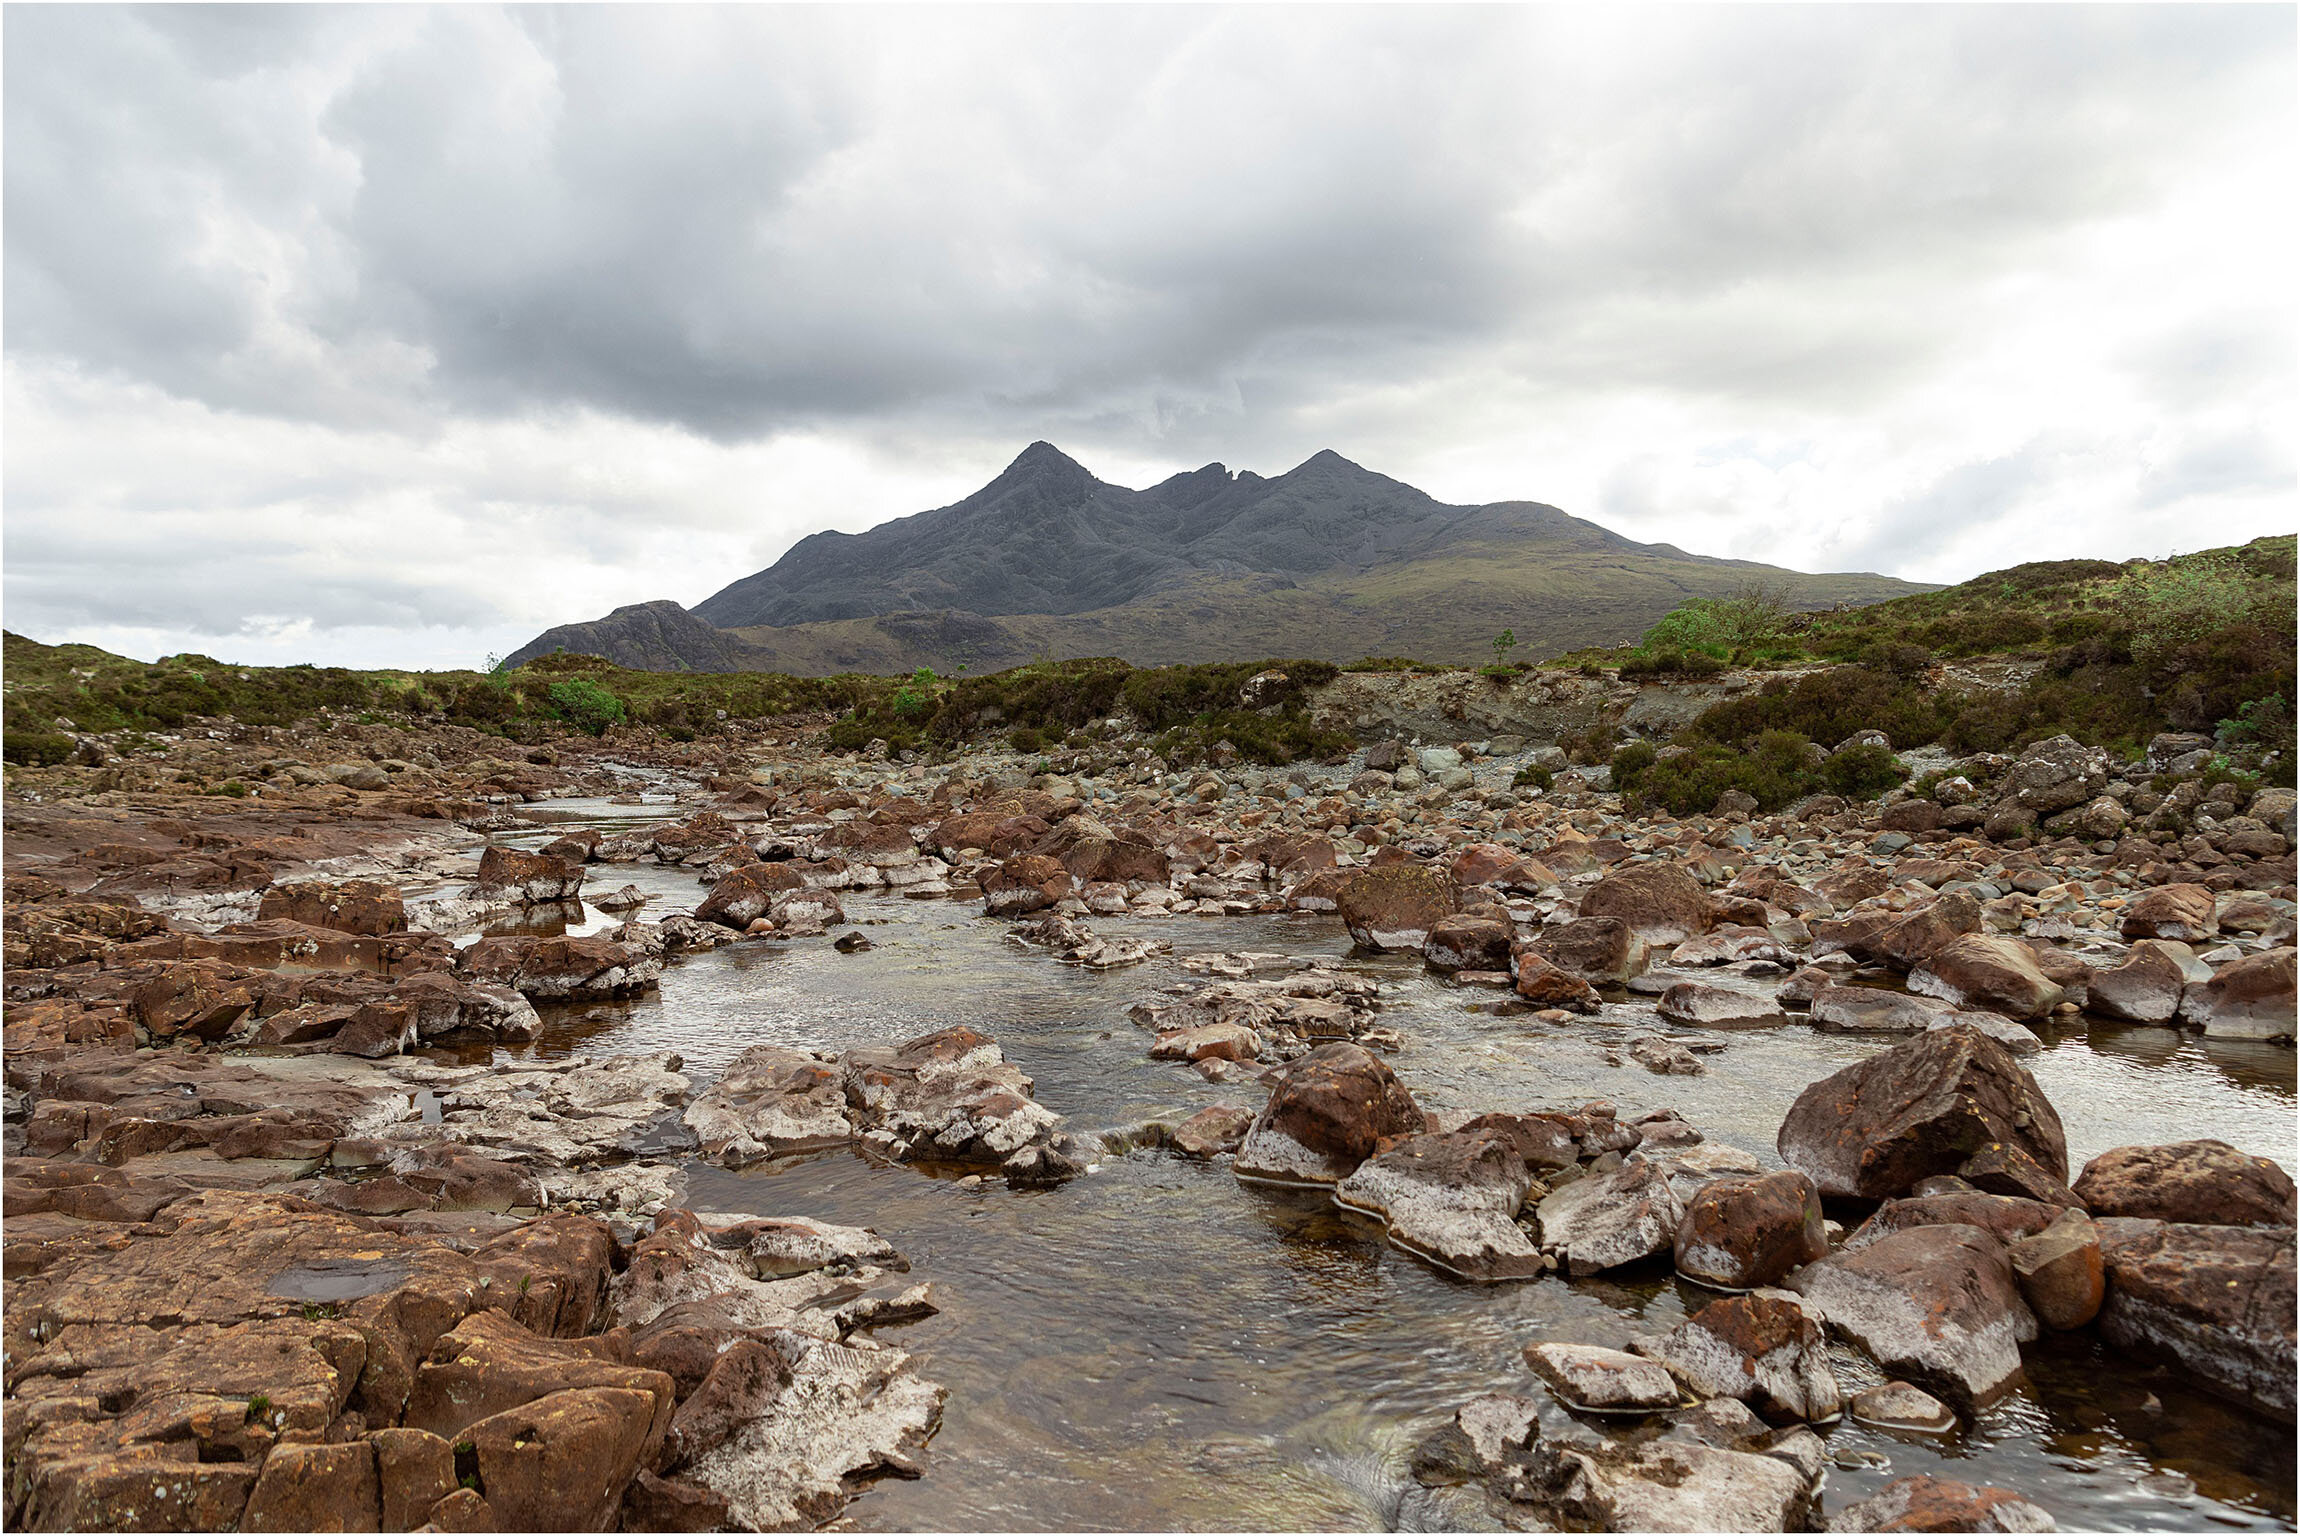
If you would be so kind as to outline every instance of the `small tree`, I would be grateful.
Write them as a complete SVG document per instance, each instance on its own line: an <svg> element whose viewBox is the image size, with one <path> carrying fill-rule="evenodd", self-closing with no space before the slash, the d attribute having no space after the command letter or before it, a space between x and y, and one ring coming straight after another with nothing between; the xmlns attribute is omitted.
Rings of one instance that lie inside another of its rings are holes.
<svg viewBox="0 0 2300 1536"><path fill-rule="evenodd" d="M1494 652L1496 668L1506 666L1508 653L1518 645L1513 629L1506 628L1489 642Z"/></svg>

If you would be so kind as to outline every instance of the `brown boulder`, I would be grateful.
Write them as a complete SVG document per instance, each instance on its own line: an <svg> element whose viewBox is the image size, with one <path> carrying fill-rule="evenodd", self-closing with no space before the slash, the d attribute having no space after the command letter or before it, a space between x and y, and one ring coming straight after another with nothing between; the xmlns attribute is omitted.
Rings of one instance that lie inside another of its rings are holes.
<svg viewBox="0 0 2300 1536"><path fill-rule="evenodd" d="M1421 1133L1426 1125L1422 1111L1385 1063L1360 1046L1339 1041L1319 1047L1281 1068L1269 1100L1248 1131L1235 1159L1239 1178L1266 1182L1323 1185L1338 1182L1374 1153L1383 1138Z"/></svg>
<svg viewBox="0 0 2300 1536"><path fill-rule="evenodd" d="M2099 1320L2101 1336L2120 1348L2173 1360L2212 1389L2289 1423L2295 1414L2295 1239L2290 1230L2174 1224L2136 1218L2106 1218L2098 1222L2107 1289Z"/></svg>
<svg viewBox="0 0 2300 1536"><path fill-rule="evenodd" d="M1008 857L998 868L983 878L981 885L988 914L1004 916L1020 915L1050 908L1072 892L1072 876L1059 861L1042 855L1022 854Z"/></svg>
<svg viewBox="0 0 2300 1536"><path fill-rule="evenodd" d="M481 1488L493 1514L505 1530L577 1532L610 1530L616 1522L625 1489L649 1457L661 1435L655 1396L647 1391L609 1387L590 1387L556 1392L469 1425L462 1437L473 1445Z"/></svg>
<svg viewBox="0 0 2300 1536"><path fill-rule="evenodd" d="M291 1444L276 1447L264 1461L240 1520L240 1529L247 1531L373 1532L380 1529L380 1492L374 1448L364 1440L338 1444Z"/></svg>
<svg viewBox="0 0 2300 1536"><path fill-rule="evenodd" d="M472 1314L440 1337L428 1361L418 1367L405 1412L405 1425L452 1440L476 1421L563 1390L610 1386L654 1395L656 1435L669 1425L675 1386L666 1374L601 1359L531 1332L493 1309Z"/></svg>
<svg viewBox="0 0 2300 1536"><path fill-rule="evenodd" d="M1945 999L1961 1010L1998 1013L2022 1021L2043 1017L2065 998L2064 989L2044 974L2033 951L2018 940L2006 936L1966 934L1947 942L1924 959L1908 976L1910 991Z"/></svg>
<svg viewBox="0 0 2300 1536"><path fill-rule="evenodd" d="M2078 1209L2065 1210L2044 1230L2009 1243L2009 1252L2023 1296L2044 1325L2059 1331L2084 1326L2095 1318L2104 1300L2105 1272L2098 1230L2091 1218Z"/></svg>
<svg viewBox="0 0 2300 1536"><path fill-rule="evenodd" d="M1457 914L1443 918L1431 928L1424 946L1424 958L1429 965L1440 970L1502 970L1508 966L1514 930L1510 922L1492 917Z"/></svg>
<svg viewBox="0 0 2300 1536"><path fill-rule="evenodd" d="M375 1431L369 1437L374 1449L381 1501L381 1529L389 1531L410 1530L426 1521L433 1506L456 1490L457 1483L452 1445L448 1440L418 1429L388 1428Z"/></svg>
<svg viewBox="0 0 2300 1536"><path fill-rule="evenodd" d="M1712 923L1711 899L1691 874L1675 864L1649 863L1622 868L1602 878L1585 893L1580 910L1583 918L1614 917L1626 922L1637 937L1649 943L1676 943L1704 934Z"/></svg>
<svg viewBox="0 0 2300 1536"><path fill-rule="evenodd" d="M1338 898L1337 910L1357 945L1375 950L1421 950L1431 932L1460 907L1458 894L1450 874L1437 868L1409 862L1362 870L1349 881Z"/></svg>
<svg viewBox="0 0 2300 1536"><path fill-rule="evenodd" d="M258 921L279 919L361 935L380 936L406 930L405 906L397 887L373 881L353 880L340 882L312 882L274 885L263 894L257 913Z"/></svg>
<svg viewBox="0 0 2300 1536"><path fill-rule="evenodd" d="M1819 1195L1809 1177L1790 1169L1756 1178L1722 1179L1703 1184L1689 1199L1674 1238L1676 1270L1697 1282L1719 1288L1741 1290L1774 1283L1795 1269L1826 1256L1828 1250Z"/></svg>
<svg viewBox="0 0 2300 1536"><path fill-rule="evenodd" d="M2167 1023L2177 1017L2186 985L2209 974L2186 946L2169 941L2147 940L2137 942L2119 965L2095 971L2088 984L2086 1007L2093 1012L2109 1018L2144 1023Z"/></svg>
<svg viewBox="0 0 2300 1536"><path fill-rule="evenodd" d="M1786 1284L1820 1309L1833 1330L1858 1342L1886 1371L1913 1381L1969 1412L1995 1399L2016 1382L2022 1371L2020 1345L2036 1338L2036 1321L2023 1300L2005 1246L1989 1233L1965 1225L1930 1225L1899 1232L1858 1250L1842 1251L1797 1273Z"/></svg>
<svg viewBox="0 0 2300 1536"><path fill-rule="evenodd" d="M802 873L784 862L758 862L739 865L720 878L711 888L693 915L698 919L743 931L759 918L766 915L778 895L806 887Z"/></svg>
<svg viewBox="0 0 2300 1536"><path fill-rule="evenodd" d="M1253 1112L1237 1106L1215 1105L1196 1112L1175 1129L1170 1139L1172 1149L1182 1156L1203 1160L1236 1150L1254 1119Z"/></svg>
<svg viewBox="0 0 2300 1536"><path fill-rule="evenodd" d="M2216 914L2217 894L2197 883L2156 886L2141 893L2125 908L2119 930L2126 939L2162 939L2189 942L2215 937L2219 930Z"/></svg>
<svg viewBox="0 0 2300 1536"><path fill-rule="evenodd" d="M2200 1225L2291 1227L2296 1222L2295 1180L2274 1160L2242 1153L2221 1141L2206 1139L2175 1144L2113 1148L2090 1161L2076 1182L2075 1193L2094 1216L2143 1218Z"/></svg>
<svg viewBox="0 0 2300 1536"><path fill-rule="evenodd" d="M1595 984L1621 984L1646 970L1647 944L1635 934L1626 919L1585 916L1546 929L1525 948L1556 967Z"/></svg>
<svg viewBox="0 0 2300 1536"><path fill-rule="evenodd" d="M1515 989L1519 995L1540 1008L1561 1008L1592 1015L1600 1010L1600 999L1588 982L1550 962L1529 947L1513 953L1510 967L1515 975Z"/></svg>
<svg viewBox="0 0 2300 1536"><path fill-rule="evenodd" d="M483 849L476 882L480 887L502 890L524 904L537 904L578 898L585 876L584 865L554 856L492 845Z"/></svg>
<svg viewBox="0 0 2300 1536"><path fill-rule="evenodd" d="M1652 1353L1701 1398L1728 1397L1746 1402L1758 1413L1775 1422L1823 1422L1836 1418L1842 1407L1841 1393L1828 1361L1826 1333L1819 1319L1804 1304L1774 1289L1712 1301L1661 1340Z"/></svg>
<svg viewBox="0 0 2300 1536"><path fill-rule="evenodd" d="M1905 1194L1923 1177L1958 1172L1968 1160L1997 1143L2019 1148L2055 1179L2067 1178L2066 1136L2048 1099L2005 1047L1969 1026L1954 1025L1918 1036L1808 1086L1791 1107L1777 1136L1777 1147L1786 1164L1810 1176L1824 1197L1886 1199Z"/></svg>
<svg viewBox="0 0 2300 1536"><path fill-rule="evenodd" d="M2295 1035L2296 993L2296 950L2288 946L2244 957L2219 968L2208 982L2191 985L2183 996L2181 1018L2191 1027L2200 1028L2208 1038L2291 1040Z"/></svg>
<svg viewBox="0 0 2300 1536"><path fill-rule="evenodd" d="M2048 1512L2011 1490L1919 1474L1894 1480L1869 1497L1841 1510L1828 1521L1830 1532L2049 1532L2059 1528Z"/></svg>

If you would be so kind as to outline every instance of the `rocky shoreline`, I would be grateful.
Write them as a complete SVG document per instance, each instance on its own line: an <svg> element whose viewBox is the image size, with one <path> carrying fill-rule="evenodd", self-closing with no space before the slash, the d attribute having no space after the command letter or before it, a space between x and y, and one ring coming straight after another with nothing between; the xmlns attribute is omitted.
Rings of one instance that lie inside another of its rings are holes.
<svg viewBox="0 0 2300 1536"><path fill-rule="evenodd" d="M7 1516L27 1528L776 1529L825 1523L872 1477L920 1475L944 1395L879 1331L932 1313L934 1289L879 1235L790 1212L773 1220L692 1211L682 1171L850 1146L863 1157L1049 1189L1140 1148L1229 1163L1237 1179L1321 1192L1415 1258L1483 1286L1668 1269L1719 1293L1680 1327L1623 1351L1528 1339L1528 1393L1471 1402L1415 1456L1418 1480L1479 1490L1498 1520L1628 1529L2043 1529L2051 1518L2019 1492L1916 1478L1847 1508L1827 1507L1819 1423L1949 1426L2006 1391L2043 1333L2089 1329L2273 1420L2293 1417L2293 1187L2281 1167L2208 1140L2115 1150L2072 1169L2056 1112L2021 1060L2089 1016L2288 1043L2294 1020L2293 795L2164 775L2190 748L2173 738L2133 765L2059 738L2010 760L1941 764L1927 796L1646 819L1524 741L1375 747L1334 767L1176 772L1123 743L1054 774L1004 754L908 765L823 754L800 732L617 757L571 745L510 763L478 732L344 726L324 745L243 729L189 747L275 787L248 801L133 788L36 799L11 779L6 896ZM513 1058L550 1010L643 995L687 955L729 944L871 944L841 903L859 893L976 905L1046 963L1116 971L1159 953L1125 931L1132 915L1335 913L1361 950L1410 956L1529 1027L1636 1007L1618 1050L1656 1078L1729 1072L1740 1031L1805 1028L1877 1038L1882 1050L1811 1085L1781 1127L1773 1173L1662 1107L1505 1103L1471 1114L1426 1111L1386 1061L1380 985L1352 968L1249 951L1183 955L1185 980L1134 1003L1145 1056L1237 1090L1240 1102L1102 1137L1070 1128L990 1035L962 1026L844 1052L755 1045L701 1086L677 1054ZM540 849L494 843L567 794L669 798L679 819L623 829L560 822ZM691 910L664 910L616 872L638 865L695 881ZM1824 1343L1857 1346L1894 1380L1848 1392L1829 1374Z"/></svg>

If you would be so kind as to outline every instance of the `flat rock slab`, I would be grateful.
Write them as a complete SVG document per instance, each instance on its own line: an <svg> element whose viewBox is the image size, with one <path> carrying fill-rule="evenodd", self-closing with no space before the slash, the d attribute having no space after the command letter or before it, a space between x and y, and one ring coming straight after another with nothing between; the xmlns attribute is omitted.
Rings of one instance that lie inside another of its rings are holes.
<svg viewBox="0 0 2300 1536"><path fill-rule="evenodd" d="M1601 1414L1643 1414L1676 1407L1682 1398L1675 1381L1664 1366L1625 1352L1584 1344L1540 1342L1526 1346L1524 1353L1527 1363L1562 1402L1578 1411Z"/></svg>
<svg viewBox="0 0 2300 1536"><path fill-rule="evenodd" d="M1585 1175L1544 1198L1536 1209L1543 1248L1559 1254L1572 1274L1585 1274L1629 1264L1671 1252L1684 1211L1664 1165L1639 1159L1608 1173Z"/></svg>

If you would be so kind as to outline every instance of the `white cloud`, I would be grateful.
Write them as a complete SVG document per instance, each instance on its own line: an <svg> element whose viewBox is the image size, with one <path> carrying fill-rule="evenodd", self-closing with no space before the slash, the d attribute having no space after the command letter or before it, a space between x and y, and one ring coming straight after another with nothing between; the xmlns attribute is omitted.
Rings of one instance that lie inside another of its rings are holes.
<svg viewBox="0 0 2300 1536"><path fill-rule="evenodd" d="M1541 498L1640 538L1810 569L1868 566L1939 581L2031 557L2156 553L2293 528L2293 16L2259 7L258 9L15 7L6 14L7 600L12 629L136 648L377 662L509 648L546 626L656 595L696 601L819 527L858 528L969 493L1033 437L1053 439L1108 478L1138 485L1212 459L1274 473L1324 446L1453 501Z"/></svg>

